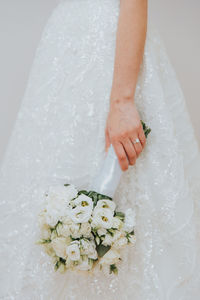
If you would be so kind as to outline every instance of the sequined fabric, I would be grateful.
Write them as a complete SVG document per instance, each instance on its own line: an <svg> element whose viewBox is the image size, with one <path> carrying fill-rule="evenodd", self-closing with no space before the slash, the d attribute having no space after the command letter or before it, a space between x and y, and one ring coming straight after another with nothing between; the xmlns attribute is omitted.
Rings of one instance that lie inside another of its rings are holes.
<svg viewBox="0 0 200 300"><path fill-rule="evenodd" d="M129 300L195 300L199 299L200 281L199 225L200 215L199 203L200 157L199 152L183 96L157 33L149 27L147 37L143 63L138 81L135 99L141 117L152 129L146 148L135 165L123 174L114 198L119 208L132 207L136 210L137 220L136 234L137 238L136 246L125 249L118 276L112 275L107 277L97 270L92 274L67 272L64 276L54 272L50 260L35 243L38 237L37 214L41 208L43 191L50 182L71 182L81 187L87 188L96 174L104 156L104 129L109 106L109 98L112 80L117 20L119 12L119 0L66 0L61 2L53 12L44 30L35 58L25 94L1 170L0 179L0 246L1 262L0 299L40 300Z"/></svg>

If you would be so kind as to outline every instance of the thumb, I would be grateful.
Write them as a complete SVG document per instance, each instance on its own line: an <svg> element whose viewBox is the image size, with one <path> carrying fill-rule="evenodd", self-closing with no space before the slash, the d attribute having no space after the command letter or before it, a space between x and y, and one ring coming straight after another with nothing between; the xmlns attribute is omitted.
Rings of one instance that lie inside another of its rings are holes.
<svg viewBox="0 0 200 300"><path fill-rule="evenodd" d="M108 131L106 128L105 135L105 151L107 152L109 148L111 143L110 142Z"/></svg>

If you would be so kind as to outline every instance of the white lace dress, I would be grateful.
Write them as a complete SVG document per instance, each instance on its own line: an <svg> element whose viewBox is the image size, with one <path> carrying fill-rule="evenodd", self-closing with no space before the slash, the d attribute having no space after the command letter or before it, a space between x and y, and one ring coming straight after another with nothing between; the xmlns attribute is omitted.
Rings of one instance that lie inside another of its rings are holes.
<svg viewBox="0 0 200 300"><path fill-rule="evenodd" d="M148 139L146 147L135 166L130 167L123 175L115 195L115 200L120 208L131 207L136 211L137 221L136 233L137 239L135 247L131 246L124 250L118 276L113 275L105 276L99 270L90 275L68 272L64 275L54 272L49 259L35 243L38 236L37 214L40 209L43 189L52 178L69 182L79 182L83 187L87 188L98 169L104 155L104 128L109 105L109 98L112 81L116 31L119 8L119 0L67 0L61 2L53 12L44 30L36 55L25 94L2 166L0 177L0 250L1 258L0 299L40 300L125 300L129 299L140 300L199 300L200 284L200 225L200 187L200 155L185 105L184 98L160 40L156 33L149 25L143 61L137 86L135 100L142 119L151 127L152 131Z"/></svg>

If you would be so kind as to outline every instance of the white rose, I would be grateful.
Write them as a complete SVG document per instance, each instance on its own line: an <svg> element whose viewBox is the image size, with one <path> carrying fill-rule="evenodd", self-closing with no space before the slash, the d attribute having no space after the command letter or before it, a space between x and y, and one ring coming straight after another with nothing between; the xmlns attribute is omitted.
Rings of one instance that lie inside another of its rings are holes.
<svg viewBox="0 0 200 300"><path fill-rule="evenodd" d="M120 248L125 247L123 246L127 245L127 238L126 237L122 237L120 238L114 242L113 247L118 248L116 249Z"/></svg>
<svg viewBox="0 0 200 300"><path fill-rule="evenodd" d="M98 235L101 236L106 235L107 231L105 228L101 228L97 230Z"/></svg>
<svg viewBox="0 0 200 300"><path fill-rule="evenodd" d="M83 194L79 195L76 199L73 200L73 204L76 206L80 206L84 208L86 208L90 207L92 211L93 207L93 202L91 198Z"/></svg>
<svg viewBox="0 0 200 300"><path fill-rule="evenodd" d="M110 246L113 242L113 238L110 234L106 234L104 239L102 243L104 246Z"/></svg>
<svg viewBox="0 0 200 300"><path fill-rule="evenodd" d="M87 256L91 259L96 260L98 258L98 254L96 250L97 249L93 249L93 252L92 252Z"/></svg>
<svg viewBox="0 0 200 300"><path fill-rule="evenodd" d="M121 220L117 217L114 217L113 219L112 228L116 228L119 229L122 225L123 224Z"/></svg>
<svg viewBox="0 0 200 300"><path fill-rule="evenodd" d="M51 213L51 215L47 214L46 215L46 223L51 227L55 227L56 223L57 224L59 220L59 215L58 215L55 213Z"/></svg>
<svg viewBox="0 0 200 300"><path fill-rule="evenodd" d="M89 237L91 233L91 225L87 222L85 222L81 224L80 233L82 235L85 237Z"/></svg>
<svg viewBox="0 0 200 300"><path fill-rule="evenodd" d="M56 230L59 236L62 236L67 237L71 235L69 234L71 234L69 225L61 224L61 223L57 225Z"/></svg>
<svg viewBox="0 0 200 300"><path fill-rule="evenodd" d="M90 241L86 239L82 239L80 240L81 250L81 255L88 255L91 250Z"/></svg>
<svg viewBox="0 0 200 300"><path fill-rule="evenodd" d="M98 208L102 208L109 209L114 212L114 211L116 207L116 205L114 201L106 199L102 199L98 201L96 207Z"/></svg>
<svg viewBox="0 0 200 300"><path fill-rule="evenodd" d="M60 219L63 224L68 225L72 224L73 223L70 217L71 216L66 215L68 216L62 216Z"/></svg>
<svg viewBox="0 0 200 300"><path fill-rule="evenodd" d="M63 186L56 186L50 187L48 193L47 191L46 206L46 220L49 225L53 227L54 227L59 220L63 217L67 215L68 215L69 207L69 202L74 196L75 198L77 194L77 190L71 185L67 187Z"/></svg>
<svg viewBox="0 0 200 300"><path fill-rule="evenodd" d="M126 210L125 215L124 223L123 227L124 231L131 232L133 230L136 223L135 220L135 215L134 211L130 208Z"/></svg>
<svg viewBox="0 0 200 300"><path fill-rule="evenodd" d="M113 249L110 249L100 260L100 264L103 265L109 265L114 264L118 262L120 258L120 255L117 250Z"/></svg>
<svg viewBox="0 0 200 300"><path fill-rule="evenodd" d="M80 226L79 224L71 223L73 224L69 225L69 229L72 237L75 238L79 238L81 237Z"/></svg>
<svg viewBox="0 0 200 300"><path fill-rule="evenodd" d="M69 258L74 261L78 261L80 258L80 252L79 245L78 241L74 241L73 243L72 241L70 245L66 247L66 252L68 256L68 258Z"/></svg>
<svg viewBox="0 0 200 300"><path fill-rule="evenodd" d="M97 258L96 246L94 241L90 241L86 239L81 239L80 243L81 245L81 255L86 255L90 258L95 259Z"/></svg>
<svg viewBox="0 0 200 300"><path fill-rule="evenodd" d="M92 208L88 206L88 207L77 206L76 208L70 210L70 216L73 222L76 223L81 223L88 222L89 218L90 219L92 211Z"/></svg>
<svg viewBox="0 0 200 300"><path fill-rule="evenodd" d="M94 209L92 225L96 227L102 227L108 229L112 227L113 217L113 212L111 210L102 208L96 208Z"/></svg>
<svg viewBox="0 0 200 300"><path fill-rule="evenodd" d="M62 258L66 258L66 239L61 237L56 237L58 238L53 239L51 243L52 246L57 256Z"/></svg>
<svg viewBox="0 0 200 300"><path fill-rule="evenodd" d="M122 233L119 231L117 229L112 237L111 234L107 233L104 240L103 240L102 244L106 246L108 245L112 245L112 243L113 243L118 239L121 237Z"/></svg>
<svg viewBox="0 0 200 300"><path fill-rule="evenodd" d="M118 230L116 230L113 236L113 241L116 241L118 239L122 236L122 232Z"/></svg>

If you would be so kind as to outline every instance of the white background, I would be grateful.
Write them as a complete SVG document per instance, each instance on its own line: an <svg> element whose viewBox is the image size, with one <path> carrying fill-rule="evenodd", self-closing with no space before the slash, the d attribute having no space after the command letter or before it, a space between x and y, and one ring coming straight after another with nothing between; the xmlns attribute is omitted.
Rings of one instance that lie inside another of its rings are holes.
<svg viewBox="0 0 200 300"><path fill-rule="evenodd" d="M0 161L3 156L16 116L21 101L25 90L31 65L33 61L35 51L40 39L42 31L49 16L54 8L59 2L59 0L0 0L0 52L0 125ZM200 34L199 30L200 26L200 0L149 0L149 6L150 16L156 24L162 36L169 55L175 69L185 95L188 107L195 130L196 134L199 140L200 124L200 117L199 119L200 105L199 97L200 91Z"/></svg>

